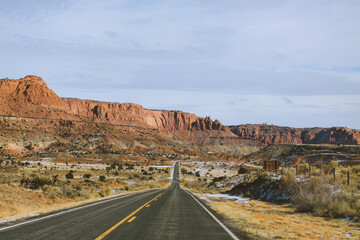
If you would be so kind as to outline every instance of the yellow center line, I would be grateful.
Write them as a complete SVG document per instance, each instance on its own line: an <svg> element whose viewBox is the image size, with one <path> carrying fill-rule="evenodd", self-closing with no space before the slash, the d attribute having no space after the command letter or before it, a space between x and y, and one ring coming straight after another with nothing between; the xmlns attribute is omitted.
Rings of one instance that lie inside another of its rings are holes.
<svg viewBox="0 0 360 240"><path fill-rule="evenodd" d="M131 217L134 215L147 205L153 201L157 198L161 196L163 194L159 194L154 198L149 201L137 209L129 215L117 223L105 232L95 239L96 240L100 240L102 239L114 230L119 226L126 221Z"/></svg>
<svg viewBox="0 0 360 240"><path fill-rule="evenodd" d="M137 216L133 216L129 221L128 219L128 223L131 223L136 217Z"/></svg>
<svg viewBox="0 0 360 240"><path fill-rule="evenodd" d="M150 204L149 204L145 207L150 207Z"/></svg>

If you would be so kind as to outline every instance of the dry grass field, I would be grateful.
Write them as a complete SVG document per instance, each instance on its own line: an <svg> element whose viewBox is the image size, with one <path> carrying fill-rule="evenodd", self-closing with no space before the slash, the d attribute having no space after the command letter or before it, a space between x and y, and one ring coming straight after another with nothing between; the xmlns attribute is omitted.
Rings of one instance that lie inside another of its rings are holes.
<svg viewBox="0 0 360 240"><path fill-rule="evenodd" d="M255 239L360 239L360 224L343 219L329 219L322 217L315 217L306 213L298 213L292 208L290 204L278 205L255 200L248 200L240 201L218 198L213 198L206 195L197 195L208 199L208 206L220 214L226 217L233 226L246 232Z"/></svg>
<svg viewBox="0 0 360 240"><path fill-rule="evenodd" d="M130 161L119 163L114 162L110 164L96 164L60 162L53 159L40 159L36 161L22 160L23 161L8 160L0 160L0 221L11 220L15 220L20 217L26 217L64 208L72 207L94 201L107 197L143 190L159 188L164 188L170 184L170 174L172 170L172 164L152 166L144 164L141 165Z"/></svg>

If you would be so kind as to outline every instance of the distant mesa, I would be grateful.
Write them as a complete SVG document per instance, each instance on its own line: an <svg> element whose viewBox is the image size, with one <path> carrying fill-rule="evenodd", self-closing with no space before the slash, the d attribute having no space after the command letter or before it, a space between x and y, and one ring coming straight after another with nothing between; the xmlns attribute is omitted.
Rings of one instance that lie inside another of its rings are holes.
<svg viewBox="0 0 360 240"><path fill-rule="evenodd" d="M230 144L251 144L290 143L301 144L305 143L314 144L324 143L341 144L360 144L360 135L359 131L340 127L334 128L296 128L282 127L271 125L256 125L250 124L226 127L217 120L213 121L210 117L201 118L193 114L177 111L155 110L144 109L141 105L131 103L124 103L102 102L90 100L85 100L73 98L61 98L55 92L48 88L47 83L37 76L30 75L21 79L13 80L8 78L0 80L0 115L5 116L12 116L32 118L57 119L76 121L93 122L128 125L156 129L176 139L203 144L213 143Z"/></svg>
<svg viewBox="0 0 360 240"><path fill-rule="evenodd" d="M71 120L77 120L82 119L106 121L112 123L119 123L125 121L133 121L143 125L146 124L154 128L165 130L225 130L225 127L218 121L212 121L209 117L201 118L193 114L185 113L181 111L157 111L145 109L140 105L131 103L116 103L68 98L60 98L55 92L48 88L47 84L40 77L29 75L24 78L16 80L4 79L0 80L0 99L1 103L0 112L3 115L11 115L29 117L56 117Z"/></svg>

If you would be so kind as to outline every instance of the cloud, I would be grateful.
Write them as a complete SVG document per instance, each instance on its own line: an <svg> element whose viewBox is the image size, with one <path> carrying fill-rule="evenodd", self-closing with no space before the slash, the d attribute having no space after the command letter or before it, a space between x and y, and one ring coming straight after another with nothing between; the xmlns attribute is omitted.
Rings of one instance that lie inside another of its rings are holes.
<svg viewBox="0 0 360 240"><path fill-rule="evenodd" d="M110 93L117 97L116 91L122 91L121 98L141 103L142 97L136 93L137 99L133 98L127 93L136 90L143 93L182 91L188 95L200 93L207 100L220 93L227 101L220 101L223 105L203 103L199 108L188 103L174 102L171 106L188 109L202 114L206 110L229 122L234 108L246 105L252 105L259 113L244 107L237 109L253 117L240 116L248 121L265 122L288 120L295 125L310 124L310 120L298 117L291 120L289 114L279 111L278 118L267 112L268 108L276 108L279 104L289 111L293 108L304 112L319 106L318 111L329 115L314 114L315 120L324 125L328 121L349 123L342 115L346 108L346 116L357 120L359 115L358 108L352 108L344 103L333 108L329 105L298 101L301 97L308 99L320 97L339 100L340 96L360 96L360 64L360 26L360 1L293 1L275 0L270 2L266 0L248 1L243 0L207 1L124 0L118 1L75 0L63 1L14 1L6 0L0 2L0 46L2 77L18 78L30 74L40 75L58 92L71 88L75 98L77 92L87 91L92 93L96 90L100 92L86 98L108 98ZM151 95L154 103L166 101L164 95ZM244 96L247 100L246 104L239 99ZM273 119L265 119L268 113Z"/></svg>
<svg viewBox="0 0 360 240"><path fill-rule="evenodd" d="M285 103L290 105L293 104L293 101L288 98L284 97L282 97L282 99Z"/></svg>
<svg viewBox="0 0 360 240"><path fill-rule="evenodd" d="M114 39L118 37L118 33L117 33L113 31L105 31L104 34L109 37L109 38Z"/></svg>

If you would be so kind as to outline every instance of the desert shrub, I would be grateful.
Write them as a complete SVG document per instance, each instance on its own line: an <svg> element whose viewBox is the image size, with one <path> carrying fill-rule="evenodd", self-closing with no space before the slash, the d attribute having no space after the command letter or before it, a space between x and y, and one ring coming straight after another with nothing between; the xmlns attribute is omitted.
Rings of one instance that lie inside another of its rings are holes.
<svg viewBox="0 0 360 240"><path fill-rule="evenodd" d="M198 170L195 174L196 177L200 177L200 172Z"/></svg>
<svg viewBox="0 0 360 240"><path fill-rule="evenodd" d="M243 166L240 166L240 169L238 170L238 174L246 174L250 172L248 168Z"/></svg>
<svg viewBox="0 0 360 240"><path fill-rule="evenodd" d="M327 180L326 182L324 178L314 177L308 180L308 182L304 183L300 183L294 186L290 190L293 196L293 202L295 207L298 212L314 212L325 208L325 204L332 196L331 190L331 186Z"/></svg>
<svg viewBox="0 0 360 240"><path fill-rule="evenodd" d="M324 212L319 213L319 215L323 215L328 216L332 218L342 218L349 217L353 218L355 216L360 214L360 209L359 205L357 205L358 198L355 194L341 192L336 194L333 198L328 200L326 204L326 211Z"/></svg>
<svg viewBox="0 0 360 240"><path fill-rule="evenodd" d="M216 177L211 181L213 182L216 183L214 182L219 182L226 179L226 176L221 176L223 177Z"/></svg>
<svg viewBox="0 0 360 240"><path fill-rule="evenodd" d="M109 196L111 192L111 189L108 187L104 188L103 187L99 193L100 196L103 197Z"/></svg>
<svg viewBox="0 0 360 240"><path fill-rule="evenodd" d="M81 190L74 188L70 186L64 186L63 188L62 186L62 191L64 196L71 198L81 197L84 195L81 192Z"/></svg>
<svg viewBox="0 0 360 240"><path fill-rule="evenodd" d="M352 166L351 168L351 172L356 174L360 174L360 165L356 165L358 166Z"/></svg>
<svg viewBox="0 0 360 240"><path fill-rule="evenodd" d="M300 174L308 174L309 170L309 166L306 162L305 164L298 164L297 167L297 173Z"/></svg>
<svg viewBox="0 0 360 240"><path fill-rule="evenodd" d="M62 190L58 187L51 186L47 185L44 185L42 188L43 193L44 191L45 196L46 196L53 199L60 198L64 195L63 194Z"/></svg>
<svg viewBox="0 0 360 240"><path fill-rule="evenodd" d="M151 182L148 184L150 188L158 188L161 186L155 182L151 181L153 182Z"/></svg>
<svg viewBox="0 0 360 240"><path fill-rule="evenodd" d="M26 188L34 189L38 189L43 187L45 185L53 185L53 181L50 179L49 178L36 175L32 175L29 177L23 177L20 181L20 185Z"/></svg>
<svg viewBox="0 0 360 240"><path fill-rule="evenodd" d="M72 169L71 171L64 176L68 179L73 179L74 177Z"/></svg>
<svg viewBox="0 0 360 240"><path fill-rule="evenodd" d="M281 180L284 185L289 186L289 187L294 185L295 183L296 185L296 179L295 175L291 172L287 172L287 173L281 176Z"/></svg>
<svg viewBox="0 0 360 240"><path fill-rule="evenodd" d="M360 216L359 194L355 193L346 192L346 189L341 189L339 185L336 189L334 185L330 184L332 178L318 177L313 177L307 182L298 183L292 187L293 203L298 212L309 212L319 216L324 216L333 218L344 217L350 217L352 218Z"/></svg>
<svg viewBox="0 0 360 240"><path fill-rule="evenodd" d="M100 176L99 177L99 181L105 182L106 181L106 177L102 175Z"/></svg>
<svg viewBox="0 0 360 240"><path fill-rule="evenodd" d="M330 162L326 164L325 163L324 170L325 174L329 174L333 172L334 168L336 169L338 166L338 162L336 161L332 161Z"/></svg>
<svg viewBox="0 0 360 240"><path fill-rule="evenodd" d="M91 176L91 174L85 174L84 173L83 178L89 179Z"/></svg>

